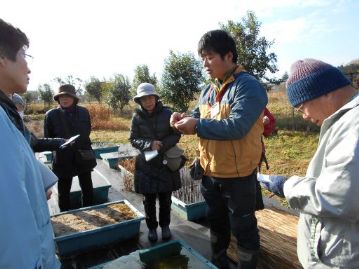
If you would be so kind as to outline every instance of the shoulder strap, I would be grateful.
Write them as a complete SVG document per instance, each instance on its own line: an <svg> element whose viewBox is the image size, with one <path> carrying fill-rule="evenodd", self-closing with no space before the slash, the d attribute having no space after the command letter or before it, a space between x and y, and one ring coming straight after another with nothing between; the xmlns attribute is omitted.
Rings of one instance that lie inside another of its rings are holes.
<svg viewBox="0 0 359 269"><path fill-rule="evenodd" d="M265 147L263 139L263 137L261 137L262 151L260 161L258 165L258 169L260 173L263 162L264 163L266 167L266 170L269 170L270 168L266 155Z"/></svg>

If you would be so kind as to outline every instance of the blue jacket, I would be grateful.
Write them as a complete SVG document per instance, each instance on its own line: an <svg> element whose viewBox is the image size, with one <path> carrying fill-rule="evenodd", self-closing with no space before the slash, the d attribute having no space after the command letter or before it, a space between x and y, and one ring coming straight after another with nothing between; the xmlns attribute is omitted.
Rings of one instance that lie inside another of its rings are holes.
<svg viewBox="0 0 359 269"><path fill-rule="evenodd" d="M13 124L3 109L0 106L0 124L1 128L0 137L0 173L1 177L0 184L0 268L16 269L31 268L56 269L60 267L55 255L55 250L53 236L53 232L39 166L29 145L22 134Z"/></svg>
<svg viewBox="0 0 359 269"><path fill-rule="evenodd" d="M212 84L205 88L201 93L197 108L193 112L193 116L200 119L197 125L197 134L200 138L199 147L201 165L205 171L205 175L223 178L227 178L244 177L250 175L258 165L261 157L262 151L261 137L263 132L263 112L268 100L266 92L257 79L239 67L238 67L233 75L232 75L222 84L217 95L216 86ZM219 109L217 115L211 115L211 108L213 108L221 92L224 92L223 97L219 102Z"/></svg>

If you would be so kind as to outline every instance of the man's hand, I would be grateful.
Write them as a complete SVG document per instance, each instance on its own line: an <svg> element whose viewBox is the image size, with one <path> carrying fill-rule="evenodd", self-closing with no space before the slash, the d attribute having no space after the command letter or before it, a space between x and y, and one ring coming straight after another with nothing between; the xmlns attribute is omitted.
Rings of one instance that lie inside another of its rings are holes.
<svg viewBox="0 0 359 269"><path fill-rule="evenodd" d="M280 197L285 198L283 190L283 187L286 180L286 177L278 175L268 175L258 174L257 178L258 180L264 188Z"/></svg>
<svg viewBox="0 0 359 269"><path fill-rule="evenodd" d="M195 134L195 128L198 121L198 119L191 117L186 117L175 123L175 128L179 130L181 133L186 134Z"/></svg>
<svg viewBox="0 0 359 269"><path fill-rule="evenodd" d="M163 145L161 141L155 140L151 143L151 148L152 150L156 150L159 151L162 147Z"/></svg>
<svg viewBox="0 0 359 269"><path fill-rule="evenodd" d="M174 114L173 112L170 118L170 125L171 127L175 127L175 124L179 121L183 119L185 117L186 117L185 113L174 112Z"/></svg>

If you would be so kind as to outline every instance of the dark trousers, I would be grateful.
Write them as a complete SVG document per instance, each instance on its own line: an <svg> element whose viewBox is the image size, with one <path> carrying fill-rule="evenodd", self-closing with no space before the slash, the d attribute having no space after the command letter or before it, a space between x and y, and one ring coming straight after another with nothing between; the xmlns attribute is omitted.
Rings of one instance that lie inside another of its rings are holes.
<svg viewBox="0 0 359 269"><path fill-rule="evenodd" d="M221 179L205 176L202 179L201 191L208 206L207 216L209 221L210 229L212 251L214 256L225 254L230 242L231 231L236 238L240 248L250 251L255 251L259 250L260 244L259 232L257 226L257 220L255 216L256 202L256 192L257 186L256 171L251 175L246 177L236 178L229 178Z"/></svg>
<svg viewBox="0 0 359 269"><path fill-rule="evenodd" d="M66 211L70 209L71 209L70 200L70 192L72 184L72 177L59 177L58 185L59 205L61 211ZM91 176L91 172L87 172L78 175L79 181L80 186L82 191L82 205L83 207L92 205L93 203L93 186Z"/></svg>
<svg viewBox="0 0 359 269"><path fill-rule="evenodd" d="M158 195L159 203L159 223L160 227L162 227L169 226L170 222L171 200L171 198L172 192L161 192L163 193L158 193L144 194L144 200L143 202L145 211L147 228L152 229L156 229L158 225L157 219L156 216L156 199Z"/></svg>

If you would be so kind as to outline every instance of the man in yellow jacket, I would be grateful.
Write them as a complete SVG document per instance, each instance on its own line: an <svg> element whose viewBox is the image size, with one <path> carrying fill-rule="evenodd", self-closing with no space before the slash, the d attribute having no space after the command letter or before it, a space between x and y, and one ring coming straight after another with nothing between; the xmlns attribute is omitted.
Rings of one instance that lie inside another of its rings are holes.
<svg viewBox="0 0 359 269"><path fill-rule="evenodd" d="M262 152L261 137L263 133L263 112L268 100L266 92L257 79L248 73L237 63L237 54L235 42L229 34L222 30L215 30L207 33L199 40L198 53L202 59L205 70L213 81L202 90L197 106L194 110L191 117L176 112L172 114L171 124L181 132L185 134L196 134L200 139L199 145L200 163L204 171L201 189L209 208L208 215L209 220L212 251L212 261L221 268L228 268L228 259L226 253L230 240L231 231L237 239L240 259L238 268L245 269L256 268L258 252L260 244L255 211L258 207L256 201L258 197L256 171Z"/></svg>

